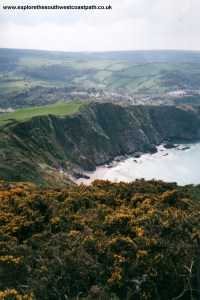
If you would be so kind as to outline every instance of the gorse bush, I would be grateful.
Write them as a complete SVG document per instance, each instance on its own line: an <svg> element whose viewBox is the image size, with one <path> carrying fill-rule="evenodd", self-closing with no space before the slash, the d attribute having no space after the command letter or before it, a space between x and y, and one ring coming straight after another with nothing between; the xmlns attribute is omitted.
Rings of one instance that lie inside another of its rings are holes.
<svg viewBox="0 0 200 300"><path fill-rule="evenodd" d="M132 183L113 183L106 181L96 181L90 186L78 186L65 189L49 189L26 183L0 183L0 201L1 209L0 224L1 228L0 251L0 299L109 299L159 300L180 299L185 300L198 298L198 283L200 279L199 243L200 237L200 201L189 199L189 194L193 194L197 197L192 186L182 188L173 183L165 183L161 181L150 181L138 180Z"/></svg>

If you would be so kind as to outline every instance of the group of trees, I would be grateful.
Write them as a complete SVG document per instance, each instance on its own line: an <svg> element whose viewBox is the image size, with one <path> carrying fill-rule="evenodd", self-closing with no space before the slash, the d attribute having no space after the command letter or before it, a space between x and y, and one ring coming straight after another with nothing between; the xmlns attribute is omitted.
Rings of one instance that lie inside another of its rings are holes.
<svg viewBox="0 0 200 300"><path fill-rule="evenodd" d="M163 71L161 72L162 76L161 77L161 85L168 88L172 88L171 87L179 89L199 89L199 85L200 75L198 74L193 74L185 72L185 73L178 70L173 70L175 71Z"/></svg>
<svg viewBox="0 0 200 300"><path fill-rule="evenodd" d="M68 83L72 82L72 81L78 77L80 77L86 75L91 75L95 74L96 70L96 69L91 68L85 69L81 69L73 68L65 65L55 64L51 64L53 65L48 65L39 67L31 68L22 68L18 70L19 74L27 76L31 78L35 78L40 80L55 81L65 81Z"/></svg>
<svg viewBox="0 0 200 300"><path fill-rule="evenodd" d="M132 183L111 183L107 181L96 181L90 186L77 186L64 189L49 189L26 183L16 183L0 182L0 204L2 213L0 217L1 234L0 245L0 299L109 299L132 299L137 300L153 299L158 300L197 299L199 293L198 289L200 257L199 248L200 201L188 199L188 191L194 197L195 193L192 187L181 188L174 184L170 184L159 181L150 181L138 180Z"/></svg>

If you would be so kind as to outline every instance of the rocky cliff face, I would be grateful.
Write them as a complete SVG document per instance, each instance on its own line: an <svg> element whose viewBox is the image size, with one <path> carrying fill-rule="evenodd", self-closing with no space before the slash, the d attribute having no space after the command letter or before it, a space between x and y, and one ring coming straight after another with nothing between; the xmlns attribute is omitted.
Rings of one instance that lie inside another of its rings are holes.
<svg viewBox="0 0 200 300"><path fill-rule="evenodd" d="M56 182L65 184L71 180L60 170L63 170L69 174L77 175L81 170L94 170L96 165L103 164L111 160L118 155L130 154L138 151L147 152L152 152L156 151L156 146L166 140L170 141L175 140L196 140L200 139L200 107L175 107L125 106L117 104L107 103L95 103L97 102L84 105L80 108L79 112L73 115L64 117L57 117L52 115L35 117L28 121L3 128L0 133L0 158L1 162L0 179L18 181L18 180L31 181L42 183Z"/></svg>

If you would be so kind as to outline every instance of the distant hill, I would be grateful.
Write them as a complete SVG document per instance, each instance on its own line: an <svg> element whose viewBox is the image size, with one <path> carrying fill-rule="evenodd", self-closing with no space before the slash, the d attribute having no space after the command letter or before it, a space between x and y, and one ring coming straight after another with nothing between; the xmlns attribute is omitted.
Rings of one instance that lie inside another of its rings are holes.
<svg viewBox="0 0 200 300"><path fill-rule="evenodd" d="M71 183L71 175L77 178L82 176L83 171L95 170L96 165L104 164L111 161L115 156L120 155L131 154L139 151L144 152L156 152L156 146L160 144L164 141L183 140L193 141L200 138L200 106L188 106L179 107L171 106L137 106L95 102L92 102L81 106L76 113L69 115L56 116L52 114L48 115L32 116L25 120L21 120L13 119L17 112L9 113L9 123L0 128L0 165L1 163L0 176L0 180L25 181L31 181L36 183L65 185Z"/></svg>
<svg viewBox="0 0 200 300"><path fill-rule="evenodd" d="M102 100L130 102L134 104L164 104L191 103L200 104L200 51L130 51L108 52L57 52L28 50L6 49L0 49L0 108L6 108L10 107L15 108L49 104L65 101L83 100L91 98L97 98ZM171 95L170 92L183 90L183 93Z"/></svg>
<svg viewBox="0 0 200 300"><path fill-rule="evenodd" d="M48 59L64 59L69 58L77 60L78 59L89 60L87 59L102 60L107 60L112 59L125 61L130 60L135 63L142 63L165 62L182 62L195 63L200 62L200 51L171 50L144 50L122 51L118 51L96 52L66 52L38 50L32 50L12 49L0 48L0 55L8 57L10 59L19 59L23 57L50 58Z"/></svg>

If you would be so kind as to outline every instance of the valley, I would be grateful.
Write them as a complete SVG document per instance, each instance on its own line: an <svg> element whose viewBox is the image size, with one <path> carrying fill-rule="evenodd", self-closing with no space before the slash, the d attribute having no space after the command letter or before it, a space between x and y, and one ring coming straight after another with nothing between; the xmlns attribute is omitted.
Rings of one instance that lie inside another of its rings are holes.
<svg viewBox="0 0 200 300"><path fill-rule="evenodd" d="M57 52L5 49L0 49L0 109L29 107L69 101L92 100L123 102L137 105L141 104L150 105L157 105L164 104L168 105L181 104L200 104L200 89L199 85L200 73L200 53L196 51L137 51L86 53L88 52Z"/></svg>

